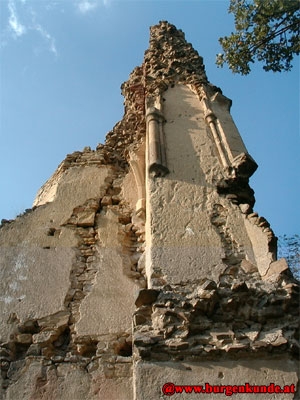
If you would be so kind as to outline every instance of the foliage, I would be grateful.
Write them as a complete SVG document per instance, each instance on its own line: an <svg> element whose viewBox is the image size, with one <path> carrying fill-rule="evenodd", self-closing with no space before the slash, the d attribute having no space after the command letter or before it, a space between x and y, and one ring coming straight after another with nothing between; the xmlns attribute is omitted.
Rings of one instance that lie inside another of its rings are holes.
<svg viewBox="0 0 300 400"><path fill-rule="evenodd" d="M282 235L284 236L279 236L278 245L278 258L285 257L290 268L295 278L300 279L300 236L296 234L292 236Z"/></svg>
<svg viewBox="0 0 300 400"><path fill-rule="evenodd" d="M222 66L227 63L232 72L247 75L250 71L250 63L254 63L255 59L264 62L263 70L278 72L291 70L293 57L299 54L300 50L300 38L299 34L300 20L300 9L298 0L230 0L229 13L234 14L235 20L235 32L230 35L219 39L224 52L217 55L217 65Z"/></svg>

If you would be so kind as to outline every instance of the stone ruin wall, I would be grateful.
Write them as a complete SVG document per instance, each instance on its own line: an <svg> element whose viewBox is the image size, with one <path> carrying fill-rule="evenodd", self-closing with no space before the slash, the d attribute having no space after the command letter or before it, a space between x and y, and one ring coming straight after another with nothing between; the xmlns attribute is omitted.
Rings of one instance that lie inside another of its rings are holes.
<svg viewBox="0 0 300 400"><path fill-rule="evenodd" d="M99 144L94 152L89 148L68 155L38 193L33 207L13 221L3 221L0 232L0 288L1 320L0 324L1 400L35 399L148 400L163 398L161 388L168 381L177 384L243 384L250 381L254 384L297 384L297 362L299 347L299 286L291 275L284 259L276 260L276 239L267 221L253 212L254 194L247 182L257 166L248 153L230 115L231 101L207 80L202 59L185 39L183 33L167 22L162 22L150 30L150 44L141 67L136 67L122 87L125 103L124 117L107 135L105 144ZM299 394L284 394L285 399L298 398ZM263 398L282 399L279 394ZM213 400L221 395L209 395Z"/></svg>

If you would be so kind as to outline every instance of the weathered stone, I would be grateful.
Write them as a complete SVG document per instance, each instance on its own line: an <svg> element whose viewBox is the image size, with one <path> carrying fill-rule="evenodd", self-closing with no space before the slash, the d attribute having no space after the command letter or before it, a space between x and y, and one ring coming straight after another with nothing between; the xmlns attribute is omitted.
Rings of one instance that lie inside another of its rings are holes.
<svg viewBox="0 0 300 400"><path fill-rule="evenodd" d="M111 196L104 196L101 201L101 205L104 206L110 205L112 204L112 200Z"/></svg>
<svg viewBox="0 0 300 400"><path fill-rule="evenodd" d="M205 290L213 290L217 288L217 286L215 282L210 280L206 280L201 286L202 289Z"/></svg>
<svg viewBox="0 0 300 400"><path fill-rule="evenodd" d="M143 289L141 290L140 290L135 301L135 305L138 307L142 306L143 305L149 305L153 303L157 298L159 294L159 291L152 289Z"/></svg>
<svg viewBox="0 0 300 400"><path fill-rule="evenodd" d="M17 360L19 361L14 361L10 363L9 368L7 372L7 376L10 380L14 382L17 381L21 377L24 370L23 370L25 366L25 360Z"/></svg>
<svg viewBox="0 0 300 400"><path fill-rule="evenodd" d="M242 213L247 214L250 209L251 209L249 204L239 204L240 210L241 208Z"/></svg>
<svg viewBox="0 0 300 400"><path fill-rule="evenodd" d="M231 289L234 292L247 292L248 290L248 288L245 282L236 282L232 284Z"/></svg>
<svg viewBox="0 0 300 400"><path fill-rule="evenodd" d="M167 344L171 349L176 350L183 350L188 348L189 347L189 343L188 342L184 342L180 340L171 340L167 341Z"/></svg>
<svg viewBox="0 0 300 400"><path fill-rule="evenodd" d="M243 269L245 273L254 273L258 271L257 267L247 260L245 259L243 259L241 263L241 268Z"/></svg>
<svg viewBox="0 0 300 400"><path fill-rule="evenodd" d="M37 344L31 344L26 353L27 356L39 356L41 353L41 349L39 345Z"/></svg>
<svg viewBox="0 0 300 400"><path fill-rule="evenodd" d="M70 312L66 311L62 311L55 314L47 316L43 318L39 319L38 324L42 329L45 328L51 328L56 329L61 328L67 326L69 320L70 314Z"/></svg>
<svg viewBox="0 0 300 400"><path fill-rule="evenodd" d="M19 334L17 335L16 336L16 340L18 343L27 344L31 344L32 342L32 335L30 334Z"/></svg>
<svg viewBox="0 0 300 400"><path fill-rule="evenodd" d="M264 342L268 344L272 344L274 346L279 346L279 345L287 343L287 340L283 337L282 330L280 329L274 329L271 331L265 332L261 332L258 338L258 342Z"/></svg>
<svg viewBox="0 0 300 400"><path fill-rule="evenodd" d="M281 258L280 260L272 262L269 267L265 275L262 276L262 279L266 280L269 279L273 279L280 276L283 272L286 272L289 268L288 266L285 258Z"/></svg>
<svg viewBox="0 0 300 400"><path fill-rule="evenodd" d="M40 344L45 345L54 341L58 335L56 331L50 330L46 330L32 336L32 340L34 344Z"/></svg>
<svg viewBox="0 0 300 400"><path fill-rule="evenodd" d="M246 330L242 332L252 341L255 341L256 340L258 336L260 331L258 330Z"/></svg>

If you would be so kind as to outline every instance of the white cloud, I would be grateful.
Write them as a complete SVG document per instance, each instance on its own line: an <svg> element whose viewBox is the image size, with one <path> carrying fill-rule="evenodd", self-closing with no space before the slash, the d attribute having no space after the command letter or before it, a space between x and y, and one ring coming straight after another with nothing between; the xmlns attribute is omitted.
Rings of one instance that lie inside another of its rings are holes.
<svg viewBox="0 0 300 400"><path fill-rule="evenodd" d="M47 44L50 52L51 52L56 56L58 55L56 47L55 40L46 29L41 26L37 21L37 15L31 6L28 6L27 0L19 0L18 2L15 0L8 0L8 9L9 13L8 26L9 29L7 33L9 33L16 39L30 31L35 31L40 34ZM20 22L17 11L22 11L21 15L27 22L26 26ZM7 45L7 41L5 44L1 43L1 46ZM22 7L19 10L19 4Z"/></svg>
<svg viewBox="0 0 300 400"><path fill-rule="evenodd" d="M42 35L41 36L49 43L49 49L53 54L57 56L57 50L55 44L55 39L43 28L38 24L33 28Z"/></svg>
<svg viewBox="0 0 300 400"><path fill-rule="evenodd" d="M78 3L78 8L80 12L84 14L98 7L98 3L94 1L92 2L88 0L81 0L79 4Z"/></svg>
<svg viewBox="0 0 300 400"><path fill-rule="evenodd" d="M9 0L8 6L9 14L10 12L9 18L9 22L8 20L9 26L17 37L21 36L26 33L26 28L19 22L16 11L16 7L14 2L13 0Z"/></svg>

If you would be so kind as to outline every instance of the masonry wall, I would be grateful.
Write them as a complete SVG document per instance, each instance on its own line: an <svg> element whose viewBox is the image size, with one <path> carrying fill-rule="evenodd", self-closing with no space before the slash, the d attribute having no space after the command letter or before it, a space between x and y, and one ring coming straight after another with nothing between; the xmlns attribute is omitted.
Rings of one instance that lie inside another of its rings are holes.
<svg viewBox="0 0 300 400"><path fill-rule="evenodd" d="M88 147L68 155L38 193L33 208L11 221L3 220L0 229L0 322L1 400L132 400L151 400L163 398L162 385L167 382L178 384L263 384L294 385L296 393L283 394L286 399L299 398L297 369L299 356L299 284L292 276L284 259L276 260L276 238L267 221L253 210L255 199L248 180L258 166L248 153L230 114L231 101L207 80L202 59L185 39L184 33L165 21L150 29L150 44L141 67L136 67L122 87L125 103L124 117L107 135L105 143L92 150ZM241 399L252 399L253 395L241 395ZM263 398L282 399L278 394ZM185 394L173 398L190 398ZM210 394L215 400L221 396Z"/></svg>
<svg viewBox="0 0 300 400"><path fill-rule="evenodd" d="M166 120L164 127L167 163L170 172L165 177L153 177L148 173L147 186L148 203L147 236L149 244L147 256L147 272L150 278L149 286L157 286L168 283L176 283L200 280L206 277L218 281L220 276L228 266L223 261L226 257L226 249L223 242L225 231L231 243L235 243L236 258L246 258L255 263L255 258L251 241L245 227L240 209L229 200L219 194L217 190L217 183L222 180L224 174L218 158L217 150L211 133L205 121L204 111L202 107L198 95L185 85L177 85L163 93L163 113ZM241 154L245 149L241 146L236 153Z"/></svg>
<svg viewBox="0 0 300 400"><path fill-rule="evenodd" d="M101 152L87 151L68 156L74 164L65 169L66 161L39 192L34 208L15 220L4 224L1 228L0 241L0 283L1 319L0 326L1 340L1 399L97 399L132 399L131 340L131 322L136 292L144 283L143 275L135 270L137 259L132 258L136 238L131 228L132 208L121 204L124 173L101 161Z"/></svg>
<svg viewBox="0 0 300 400"><path fill-rule="evenodd" d="M281 386L293 384L296 392L298 362L293 351L285 353L289 340L296 342L296 331L291 332L296 326L296 316L292 310L295 304L297 290L290 296L282 297L282 291L287 294L292 286L287 274L285 260L276 261L274 239L267 223L252 211L251 191L247 191L247 177L252 173L238 166L247 151L230 116L227 98L220 94L217 105L216 94L210 91L208 98L214 111L213 128L207 121L207 113L197 92L189 85L175 84L162 93L161 111L165 119L163 126L168 173L159 177L148 170L146 178L147 192L146 248L146 272L149 289L141 292L136 302L137 308L134 321L134 399L138 400L162 398L162 387L169 382L179 385L243 385L247 382L253 385L269 385L272 381ZM264 394L264 398L281 399L283 394ZM174 398L189 398L190 394L175 394ZM241 394L238 398L247 399L252 395ZM295 398L295 393L288 393L287 398ZM216 400L220 394L209 394ZM205 399L208 394L196 395ZM224 167L224 158L229 164ZM241 192L236 191L236 184Z"/></svg>

